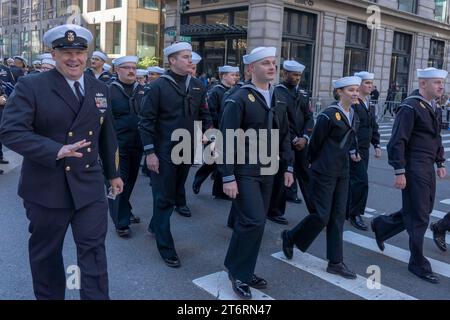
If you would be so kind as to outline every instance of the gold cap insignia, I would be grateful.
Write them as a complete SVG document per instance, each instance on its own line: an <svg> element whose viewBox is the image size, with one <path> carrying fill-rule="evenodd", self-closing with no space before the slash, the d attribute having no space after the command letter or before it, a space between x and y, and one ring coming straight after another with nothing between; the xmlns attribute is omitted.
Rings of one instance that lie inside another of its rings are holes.
<svg viewBox="0 0 450 320"><path fill-rule="evenodd" d="M248 98L251 102L255 102L256 100L253 94L248 94Z"/></svg>
<svg viewBox="0 0 450 320"><path fill-rule="evenodd" d="M75 36L76 36L74 31L68 31L66 34L66 38L69 42L73 42L75 40Z"/></svg>
<svg viewBox="0 0 450 320"><path fill-rule="evenodd" d="M341 120L341 116L339 112L336 112L335 115L336 118L339 122Z"/></svg>

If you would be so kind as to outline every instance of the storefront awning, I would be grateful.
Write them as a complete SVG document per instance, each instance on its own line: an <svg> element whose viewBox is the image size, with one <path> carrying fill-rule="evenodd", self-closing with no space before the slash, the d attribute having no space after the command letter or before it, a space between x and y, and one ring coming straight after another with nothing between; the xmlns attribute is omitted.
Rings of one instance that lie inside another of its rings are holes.
<svg viewBox="0 0 450 320"><path fill-rule="evenodd" d="M199 37L216 36L220 36L227 37L231 36L235 37L238 36L247 37L247 28L242 26L233 26L218 24L193 24L191 25L181 25L181 35L184 36ZM174 26L165 29L165 32L176 30Z"/></svg>

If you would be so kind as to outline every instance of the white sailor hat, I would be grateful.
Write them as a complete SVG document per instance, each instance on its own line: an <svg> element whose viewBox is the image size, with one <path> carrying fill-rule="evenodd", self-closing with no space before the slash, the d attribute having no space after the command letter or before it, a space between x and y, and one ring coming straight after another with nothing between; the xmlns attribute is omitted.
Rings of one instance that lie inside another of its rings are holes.
<svg viewBox="0 0 450 320"><path fill-rule="evenodd" d="M228 65L223 66L219 67L219 73L229 73L236 72L235 69L236 68Z"/></svg>
<svg viewBox="0 0 450 320"><path fill-rule="evenodd" d="M333 86L336 90L337 89L349 86L355 85L360 86L362 81L363 80L359 77L355 76L347 76L349 77L344 77L337 80L332 80Z"/></svg>
<svg viewBox="0 0 450 320"><path fill-rule="evenodd" d="M97 57L101 59L105 62L106 62L108 58L107 55L100 51L95 51L92 53L92 57Z"/></svg>
<svg viewBox="0 0 450 320"><path fill-rule="evenodd" d="M43 59L42 62L42 64L49 64L55 66L56 66L56 64L55 60L51 59Z"/></svg>
<svg viewBox="0 0 450 320"><path fill-rule="evenodd" d="M41 65L41 60L34 60L32 63L32 65Z"/></svg>
<svg viewBox="0 0 450 320"><path fill-rule="evenodd" d="M238 67L233 67L233 71L231 72L240 73L240 68Z"/></svg>
<svg viewBox="0 0 450 320"><path fill-rule="evenodd" d="M179 43L175 43L167 47L163 50L164 54L164 56L168 56L177 52L187 50L192 51L192 47L190 43L184 42L177 42Z"/></svg>
<svg viewBox="0 0 450 320"><path fill-rule="evenodd" d="M434 78L437 79L446 79L448 74L448 71L434 68L430 67L431 68L421 69L417 69L417 77L420 79Z"/></svg>
<svg viewBox="0 0 450 320"><path fill-rule="evenodd" d="M283 64L283 68L285 71L292 72L298 72L303 73L305 66L296 61L292 60L285 60Z"/></svg>
<svg viewBox="0 0 450 320"><path fill-rule="evenodd" d="M137 64L137 63L139 59L137 56L122 56L124 57L120 57L113 60L112 63L116 66L118 66L125 63L133 63Z"/></svg>
<svg viewBox="0 0 450 320"><path fill-rule="evenodd" d="M362 81L367 80L373 80L374 78L374 73L370 73L366 71L360 71L362 72L358 72L354 73L354 76L356 76L362 79Z"/></svg>
<svg viewBox="0 0 450 320"><path fill-rule="evenodd" d="M250 64L268 57L275 57L276 55L276 48L274 47L258 47L254 49L253 49L250 54L244 55L243 60L244 64Z"/></svg>
<svg viewBox="0 0 450 320"><path fill-rule="evenodd" d="M111 65L110 65L106 63L103 65L103 69L106 71L109 71L111 69Z"/></svg>
<svg viewBox="0 0 450 320"><path fill-rule="evenodd" d="M40 54L38 57L38 59L42 60L45 59L53 59L52 54L50 53L42 53L44 54Z"/></svg>
<svg viewBox="0 0 450 320"><path fill-rule="evenodd" d="M192 54L192 62L195 66L196 65L202 60L202 57L200 55L193 51Z"/></svg>
<svg viewBox="0 0 450 320"><path fill-rule="evenodd" d="M28 63L26 59L20 56L14 56L13 59L17 59L22 61L26 66Z"/></svg>
<svg viewBox="0 0 450 320"><path fill-rule="evenodd" d="M144 69L137 69L136 72L136 76L141 77L146 76L148 75L148 71Z"/></svg>
<svg viewBox="0 0 450 320"><path fill-rule="evenodd" d="M90 43L93 39L92 33L87 29L81 26L72 24L65 24L53 28L49 30L44 34L43 38L43 42L46 46L51 47L54 49L63 48L86 49Z"/></svg>
<svg viewBox="0 0 450 320"><path fill-rule="evenodd" d="M150 66L152 67L148 67L147 70L150 73L154 73L163 74L165 71L166 70L158 66Z"/></svg>

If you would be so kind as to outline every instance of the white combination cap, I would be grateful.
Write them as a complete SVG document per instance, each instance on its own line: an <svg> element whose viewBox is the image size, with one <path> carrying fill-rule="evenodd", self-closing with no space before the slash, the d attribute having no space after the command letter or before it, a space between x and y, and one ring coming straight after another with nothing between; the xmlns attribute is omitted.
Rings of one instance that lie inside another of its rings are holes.
<svg viewBox="0 0 450 320"><path fill-rule="evenodd" d="M116 66L118 66L125 63L133 63L137 64L137 63L139 59L137 56L122 56L124 57L120 57L113 60L112 63Z"/></svg>
<svg viewBox="0 0 450 320"><path fill-rule="evenodd" d="M298 72L303 73L305 66L304 65L297 62L298 61L290 60L286 60L283 64L283 69L289 72Z"/></svg>
<svg viewBox="0 0 450 320"><path fill-rule="evenodd" d="M424 69L417 69L417 77L420 79L427 79L431 78L442 79L446 79L448 74L448 71L434 68L432 67Z"/></svg>
<svg viewBox="0 0 450 320"><path fill-rule="evenodd" d="M333 86L336 90L337 89L349 86L355 85L360 86L362 81L363 80L359 77L355 76L351 76L347 77L344 77L337 80L332 80Z"/></svg>
<svg viewBox="0 0 450 320"><path fill-rule="evenodd" d="M90 43L93 39L92 33L87 29L81 26L72 24L65 24L53 28L49 30L44 34L43 38L43 42L45 45L54 49L59 48L73 48L86 49Z"/></svg>
<svg viewBox="0 0 450 320"><path fill-rule="evenodd" d="M186 50L192 51L192 47L190 43L184 42L177 42L179 43L175 43L167 47L163 50L164 54L164 56L168 56L177 52L183 51Z"/></svg>
<svg viewBox="0 0 450 320"><path fill-rule="evenodd" d="M357 72L353 75L358 77L360 78L364 81L365 80L374 80L374 73L370 73L366 71L360 71L362 72Z"/></svg>
<svg viewBox="0 0 450 320"><path fill-rule="evenodd" d="M254 49L253 49L250 54L244 55L243 60L244 64L250 64L268 57L275 57L276 55L276 48L274 47L258 47Z"/></svg>

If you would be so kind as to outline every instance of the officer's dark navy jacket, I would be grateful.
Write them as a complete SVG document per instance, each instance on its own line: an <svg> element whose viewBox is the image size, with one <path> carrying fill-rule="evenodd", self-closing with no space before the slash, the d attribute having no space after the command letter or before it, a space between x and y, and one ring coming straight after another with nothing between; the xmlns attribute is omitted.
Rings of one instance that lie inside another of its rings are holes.
<svg viewBox="0 0 450 320"><path fill-rule="evenodd" d="M222 100L225 94L225 93L231 89L222 83L215 86L210 90L208 92L207 101L214 127L218 129L219 120L219 116L221 113Z"/></svg>
<svg viewBox="0 0 450 320"><path fill-rule="evenodd" d="M368 149L371 143L375 148L380 148L380 135L378 131L378 125L376 121L375 109L374 106L369 104L369 110L367 109L363 100L359 99L359 104L351 105L355 112L358 116L359 121L359 125L357 133L358 145L360 149Z"/></svg>
<svg viewBox="0 0 450 320"><path fill-rule="evenodd" d="M10 71L12 75L12 83L14 84L18 82L19 78L25 75L24 70L21 68L15 66L11 66L10 69Z"/></svg>
<svg viewBox="0 0 450 320"><path fill-rule="evenodd" d="M286 108L286 102L275 92L273 86L269 87L272 98L272 106L269 108L264 97L253 84L249 83L244 85L229 96L225 103L223 115L220 122L220 127L223 137L223 151L225 164L219 164L218 166L223 178L224 183L235 180L235 174L240 174L254 176L261 176L261 167L268 167L269 165L262 165L258 154L256 164L251 164L249 156L249 142L246 138L245 145L245 164L237 164L236 153L236 142L234 154L235 155L234 164L231 164L226 158L226 130L230 129L234 130L241 129L245 132L249 129L254 129L259 137L258 130L263 129L279 129L279 157L288 164L288 171L292 172L293 157L289 137L289 127ZM270 153L270 137L267 142L267 149Z"/></svg>
<svg viewBox="0 0 450 320"><path fill-rule="evenodd" d="M116 80L109 85L109 89L111 102L111 108L114 119L114 125L117 135L118 143L120 148L142 148L142 145L138 125L141 102L144 95L144 87L136 82L133 84L131 97L129 96L124 88L123 84Z"/></svg>
<svg viewBox="0 0 450 320"><path fill-rule="evenodd" d="M173 147L180 142L171 140L171 136L174 130L183 128L188 130L191 134L193 147L194 141L194 121L202 121L202 129L206 130L212 127L212 123L206 100L206 89L200 80L187 75L185 82L182 86L184 90L178 84L172 75L172 71L168 71L155 81L154 81L145 93L142 103L139 125L140 132L145 154L155 153L159 157L164 156L167 161L171 161L170 155Z"/></svg>
<svg viewBox="0 0 450 320"><path fill-rule="evenodd" d="M11 72L9 68L3 65L0 65L0 80L3 82L9 83L13 83L14 82L13 79Z"/></svg>
<svg viewBox="0 0 450 320"><path fill-rule="evenodd" d="M290 138L291 144L296 137L302 138L301 137L305 138L309 141L314 125L314 118L309 106L309 97L307 93L302 90L299 90L297 86L293 86L286 83L283 83L276 86L275 89L283 98L287 103L287 109L290 128Z"/></svg>
<svg viewBox="0 0 450 320"><path fill-rule="evenodd" d="M79 209L105 196L104 178L110 179L119 177L119 157L116 136L113 125L107 86L91 77L84 77L84 102L80 109L78 100L66 80L57 70L53 70L21 78L9 99L5 108L0 129L0 139L6 146L24 157L19 184L19 196L26 201L50 208L72 208ZM59 150L65 145L75 143L84 139L92 143L88 148L80 149L83 154L82 158L69 157L56 161ZM98 161L100 155L103 169Z"/></svg>
<svg viewBox="0 0 450 320"><path fill-rule="evenodd" d="M356 113L350 108L350 112L353 112L352 124L350 124L345 114L338 109L336 105L331 105L319 114L313 131L309 145L308 154L309 163L311 163L311 169L321 174L333 177L345 177L349 175L349 162L350 156L349 154L351 150L357 151L356 133L358 129L358 118Z"/></svg>
<svg viewBox="0 0 450 320"><path fill-rule="evenodd" d="M107 71L103 71L97 79L106 83L110 82L112 80L113 76L113 74ZM88 74L95 78L95 74L93 70L91 68L87 68L85 72L85 74Z"/></svg>
<svg viewBox="0 0 450 320"><path fill-rule="evenodd" d="M388 154L388 162L394 169L396 174L403 174L407 170L422 170L425 166L436 163L440 167L445 166L444 150L440 133L440 126L442 114L442 110L437 107L435 109L420 95L419 90L415 90L412 94L403 101L398 108L390 140L387 146Z"/></svg>

